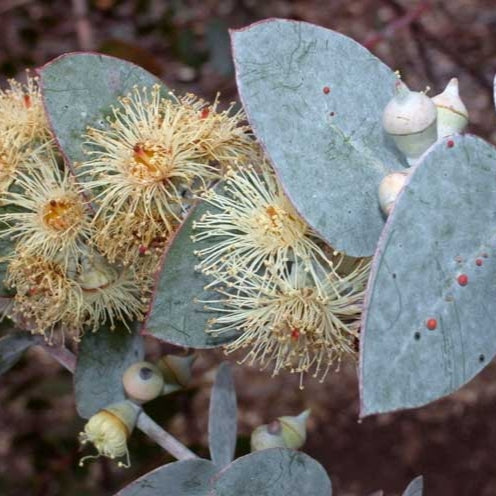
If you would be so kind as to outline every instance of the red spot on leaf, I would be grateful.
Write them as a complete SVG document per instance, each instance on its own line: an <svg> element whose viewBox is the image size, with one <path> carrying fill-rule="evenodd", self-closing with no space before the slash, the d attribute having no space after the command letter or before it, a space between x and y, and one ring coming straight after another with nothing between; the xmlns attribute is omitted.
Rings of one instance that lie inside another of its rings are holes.
<svg viewBox="0 0 496 496"><path fill-rule="evenodd" d="M326 95L330 93L331 90L330 89L328 86L324 86L323 91L325 95L326 93Z"/></svg>
<svg viewBox="0 0 496 496"><path fill-rule="evenodd" d="M26 108L30 108L32 103L31 101L31 97L28 95L24 95L23 97L23 101Z"/></svg>
<svg viewBox="0 0 496 496"><path fill-rule="evenodd" d="M457 281L460 286L466 286L468 283L468 277L466 274L462 274L458 276Z"/></svg>
<svg viewBox="0 0 496 496"><path fill-rule="evenodd" d="M210 111L208 107L206 107L201 110L200 118L201 117L203 119L207 118L209 115Z"/></svg>
<svg viewBox="0 0 496 496"><path fill-rule="evenodd" d="M435 318L431 318L426 321L426 327L430 330L435 330L437 327L437 321Z"/></svg>
<svg viewBox="0 0 496 496"><path fill-rule="evenodd" d="M450 148L454 147L454 141L452 140L448 140L447 143L447 147Z"/></svg>
<svg viewBox="0 0 496 496"><path fill-rule="evenodd" d="M476 265L478 266L482 266L483 264L483 260L479 258L478 257L475 261Z"/></svg>
<svg viewBox="0 0 496 496"><path fill-rule="evenodd" d="M294 341L298 340L300 336L300 332L297 328L293 328L291 332L291 339Z"/></svg>

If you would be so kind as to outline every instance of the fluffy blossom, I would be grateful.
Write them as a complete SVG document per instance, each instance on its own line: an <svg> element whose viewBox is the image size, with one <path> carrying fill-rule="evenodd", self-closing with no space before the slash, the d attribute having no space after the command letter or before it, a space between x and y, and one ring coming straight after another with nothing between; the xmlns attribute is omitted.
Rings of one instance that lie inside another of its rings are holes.
<svg viewBox="0 0 496 496"><path fill-rule="evenodd" d="M202 197L214 208L206 212L194 225L196 233L193 237L194 242L203 242L207 246L195 252L200 258L199 268L206 274L215 277L227 272L234 276L238 272L258 272L267 261L274 263L277 269L282 269L287 262L299 258L311 273L315 262L323 263L327 260L320 245L318 236L299 215L284 194L273 173L266 162L262 162L258 170L253 167L229 170L225 183L216 190L207 191ZM236 259L236 264L231 263Z"/></svg>
<svg viewBox="0 0 496 496"><path fill-rule="evenodd" d="M36 255L60 262L66 267L69 263L75 264L84 249L84 245L91 232L88 211L79 186L68 172L61 172L56 157L53 152L46 151L41 154L36 154L29 160L29 171L17 172L16 189L3 195L4 203L16 207L0 215L0 220L8 226L2 231L2 237L9 237L17 242L16 253Z"/></svg>
<svg viewBox="0 0 496 496"><path fill-rule="evenodd" d="M145 250L156 241L155 233L160 232L162 237L167 237L175 228L182 216L192 194L204 188L219 175L218 161L239 156L240 140L247 149L250 139L241 140L244 131L238 130L239 117L216 112L216 105L209 107L202 101L190 95L179 99L170 93L166 99L162 94L158 85L150 89L135 87L132 93L120 100L120 105L114 108L106 129L89 128L87 133L86 148L89 159L81 167L88 180L86 184L93 194L98 207L95 222L100 224L97 244L101 247L108 244L107 240L114 240L124 249L129 241L139 239L139 247ZM231 142L233 147L229 153Z"/></svg>
<svg viewBox="0 0 496 496"><path fill-rule="evenodd" d="M224 347L228 353L242 348L248 351L245 360L265 366L272 365L274 375L284 368L299 373L302 381L305 373L313 371L314 375L324 378L332 365L339 363L343 355L355 355L354 345L358 335L359 321L369 266L367 261L353 260L333 250L319 236L298 214L282 190L274 174L265 161L260 166L229 170L225 184L202 195L211 207L194 225L196 231L192 239L200 245L196 253L201 258L197 268L210 278L206 288L217 291L219 298L204 302L207 309L216 312L219 316L211 319L208 332L214 335L238 333L236 338Z"/></svg>
<svg viewBox="0 0 496 496"><path fill-rule="evenodd" d="M316 264L312 277L298 258L282 270L269 262L265 274L251 273L247 276L232 277L216 281L220 286L215 289L220 295L219 299L206 302L206 308L219 313L218 317L211 319L209 333L217 335L235 330L239 332L239 336L225 347L227 352L243 349L249 349L245 359L252 364L257 362L264 366L272 366L274 376L283 368L300 374L300 385L306 372L313 371L314 377L319 376L323 381L332 364L339 364L344 355L354 355L354 343L359 331L359 322L369 267L367 262L359 261L348 275L339 276L337 270L331 271ZM339 261L335 266L339 270Z"/></svg>
<svg viewBox="0 0 496 496"><path fill-rule="evenodd" d="M97 455L89 455L81 459L80 466L82 466L87 459L94 459L104 456L112 459L125 457L125 462L119 462L117 466L128 468L130 465L129 453L127 445L127 441L134 428L140 408L126 400L121 402L110 405L93 415L86 424L84 428L84 432L80 433L80 441L83 446L88 443L92 443L95 447L98 453Z"/></svg>

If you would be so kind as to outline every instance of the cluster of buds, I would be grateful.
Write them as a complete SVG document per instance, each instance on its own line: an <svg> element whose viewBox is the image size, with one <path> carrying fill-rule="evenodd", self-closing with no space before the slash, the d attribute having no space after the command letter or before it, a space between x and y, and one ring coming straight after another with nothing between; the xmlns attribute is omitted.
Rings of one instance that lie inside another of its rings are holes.
<svg viewBox="0 0 496 496"><path fill-rule="evenodd" d="M147 361L137 362L128 367L122 376L122 383L127 399L105 407L92 416L86 424L80 436L81 445L92 443L97 450L97 454L86 456L80 460L81 467L86 460L104 456L112 459L125 457L125 462L118 462L119 467L130 467L130 462L127 441L137 423L138 416L141 412L141 405L158 397L188 387L192 376L192 367L195 355L183 356L165 355L158 360L156 364Z"/></svg>
<svg viewBox="0 0 496 496"><path fill-rule="evenodd" d="M384 130L394 141L397 147L404 155L410 165L414 165L426 150L436 142L454 134L463 132L467 125L469 118L467 109L460 97L457 78L452 78L442 93L430 98L423 92L410 91L402 81L398 80L394 97L390 101L384 109L382 120ZM384 178L379 187L379 204L385 215L389 215L399 192L403 187L408 176L408 171L390 173Z"/></svg>

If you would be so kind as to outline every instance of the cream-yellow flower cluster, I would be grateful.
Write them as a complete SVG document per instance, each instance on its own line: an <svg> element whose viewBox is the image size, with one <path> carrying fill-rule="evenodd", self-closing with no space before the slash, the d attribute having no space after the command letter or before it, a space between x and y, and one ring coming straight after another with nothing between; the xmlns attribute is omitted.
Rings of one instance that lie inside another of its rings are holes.
<svg viewBox="0 0 496 496"><path fill-rule="evenodd" d="M114 109L109 109L107 129L89 129L84 138L88 161L78 165L78 178L66 168L52 138L36 79L29 77L26 85L12 81L8 90L0 92L0 238L13 243L10 253L4 254L3 263L7 264L5 286L12 291L13 304L9 307L9 316L19 324L51 339L55 330L61 330L77 339L86 328L95 331L103 325L115 326L116 322L141 319L148 305L153 275L164 247L189 205L193 194L208 187L210 181L219 177L227 161L239 160L253 152L253 141L242 122L243 114L217 110L217 102L211 105L190 95L178 98L171 94L161 95L159 87L134 89L129 95L122 97Z"/></svg>
<svg viewBox="0 0 496 496"><path fill-rule="evenodd" d="M248 351L245 360L272 367L275 376L282 368L300 374L300 386L306 373L311 372L323 380L333 363L338 367L343 355L356 355L355 344L359 331L359 321L369 269L369 261L350 259L328 247L316 232L299 216L284 193L269 165L261 159L258 166L230 170L224 185L205 193L203 197L213 208L202 216L195 224L194 241L202 241L205 247L196 251L200 259L198 267L212 281L206 286L219 294L219 298L205 302L205 308L217 312L219 316L211 319L209 333L216 335L238 330L239 336L224 348L228 353L242 348Z"/></svg>
<svg viewBox="0 0 496 496"><path fill-rule="evenodd" d="M210 106L192 95L179 98L170 93L164 96L158 85L150 89L135 87L131 94L123 98L108 119L108 129L89 128L86 139L86 151L90 160L81 165L81 172L87 176L86 185L93 194L97 208L95 221L99 227L95 240L98 248L111 260L122 257L125 264L133 263L143 252L150 253L159 252L180 221L194 194L208 187L210 182L220 177L223 167L229 162L243 162L253 153L254 143L245 126L241 126L243 115L229 110L217 112L217 102Z"/></svg>

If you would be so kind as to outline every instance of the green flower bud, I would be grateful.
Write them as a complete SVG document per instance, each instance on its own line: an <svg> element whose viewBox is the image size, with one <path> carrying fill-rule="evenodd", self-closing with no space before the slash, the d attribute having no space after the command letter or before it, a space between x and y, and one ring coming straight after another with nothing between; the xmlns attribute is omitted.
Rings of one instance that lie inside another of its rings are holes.
<svg viewBox="0 0 496 496"><path fill-rule="evenodd" d="M165 382L162 394L167 394L179 390L188 386L191 381L192 375L192 366L196 358L195 354L187 356L165 355L158 360L157 366L162 372Z"/></svg>
<svg viewBox="0 0 496 496"><path fill-rule="evenodd" d="M411 165L437 140L437 110L432 100L423 93L410 91L403 82L398 81L395 95L389 102L384 110L382 122L384 129L394 140L399 150L403 152Z"/></svg>
<svg viewBox="0 0 496 496"><path fill-rule="evenodd" d="M457 78L452 78L446 87L443 92L433 97L432 100L437 108L437 129L438 139L457 133L463 132L468 123L469 117L467 109L460 97Z"/></svg>
<svg viewBox="0 0 496 496"><path fill-rule="evenodd" d="M271 423L266 425L261 425L254 430L251 436L251 450L252 452L270 448L284 448L297 449L301 448L306 440L306 423L311 410L306 410L297 416L284 416L280 417Z"/></svg>

